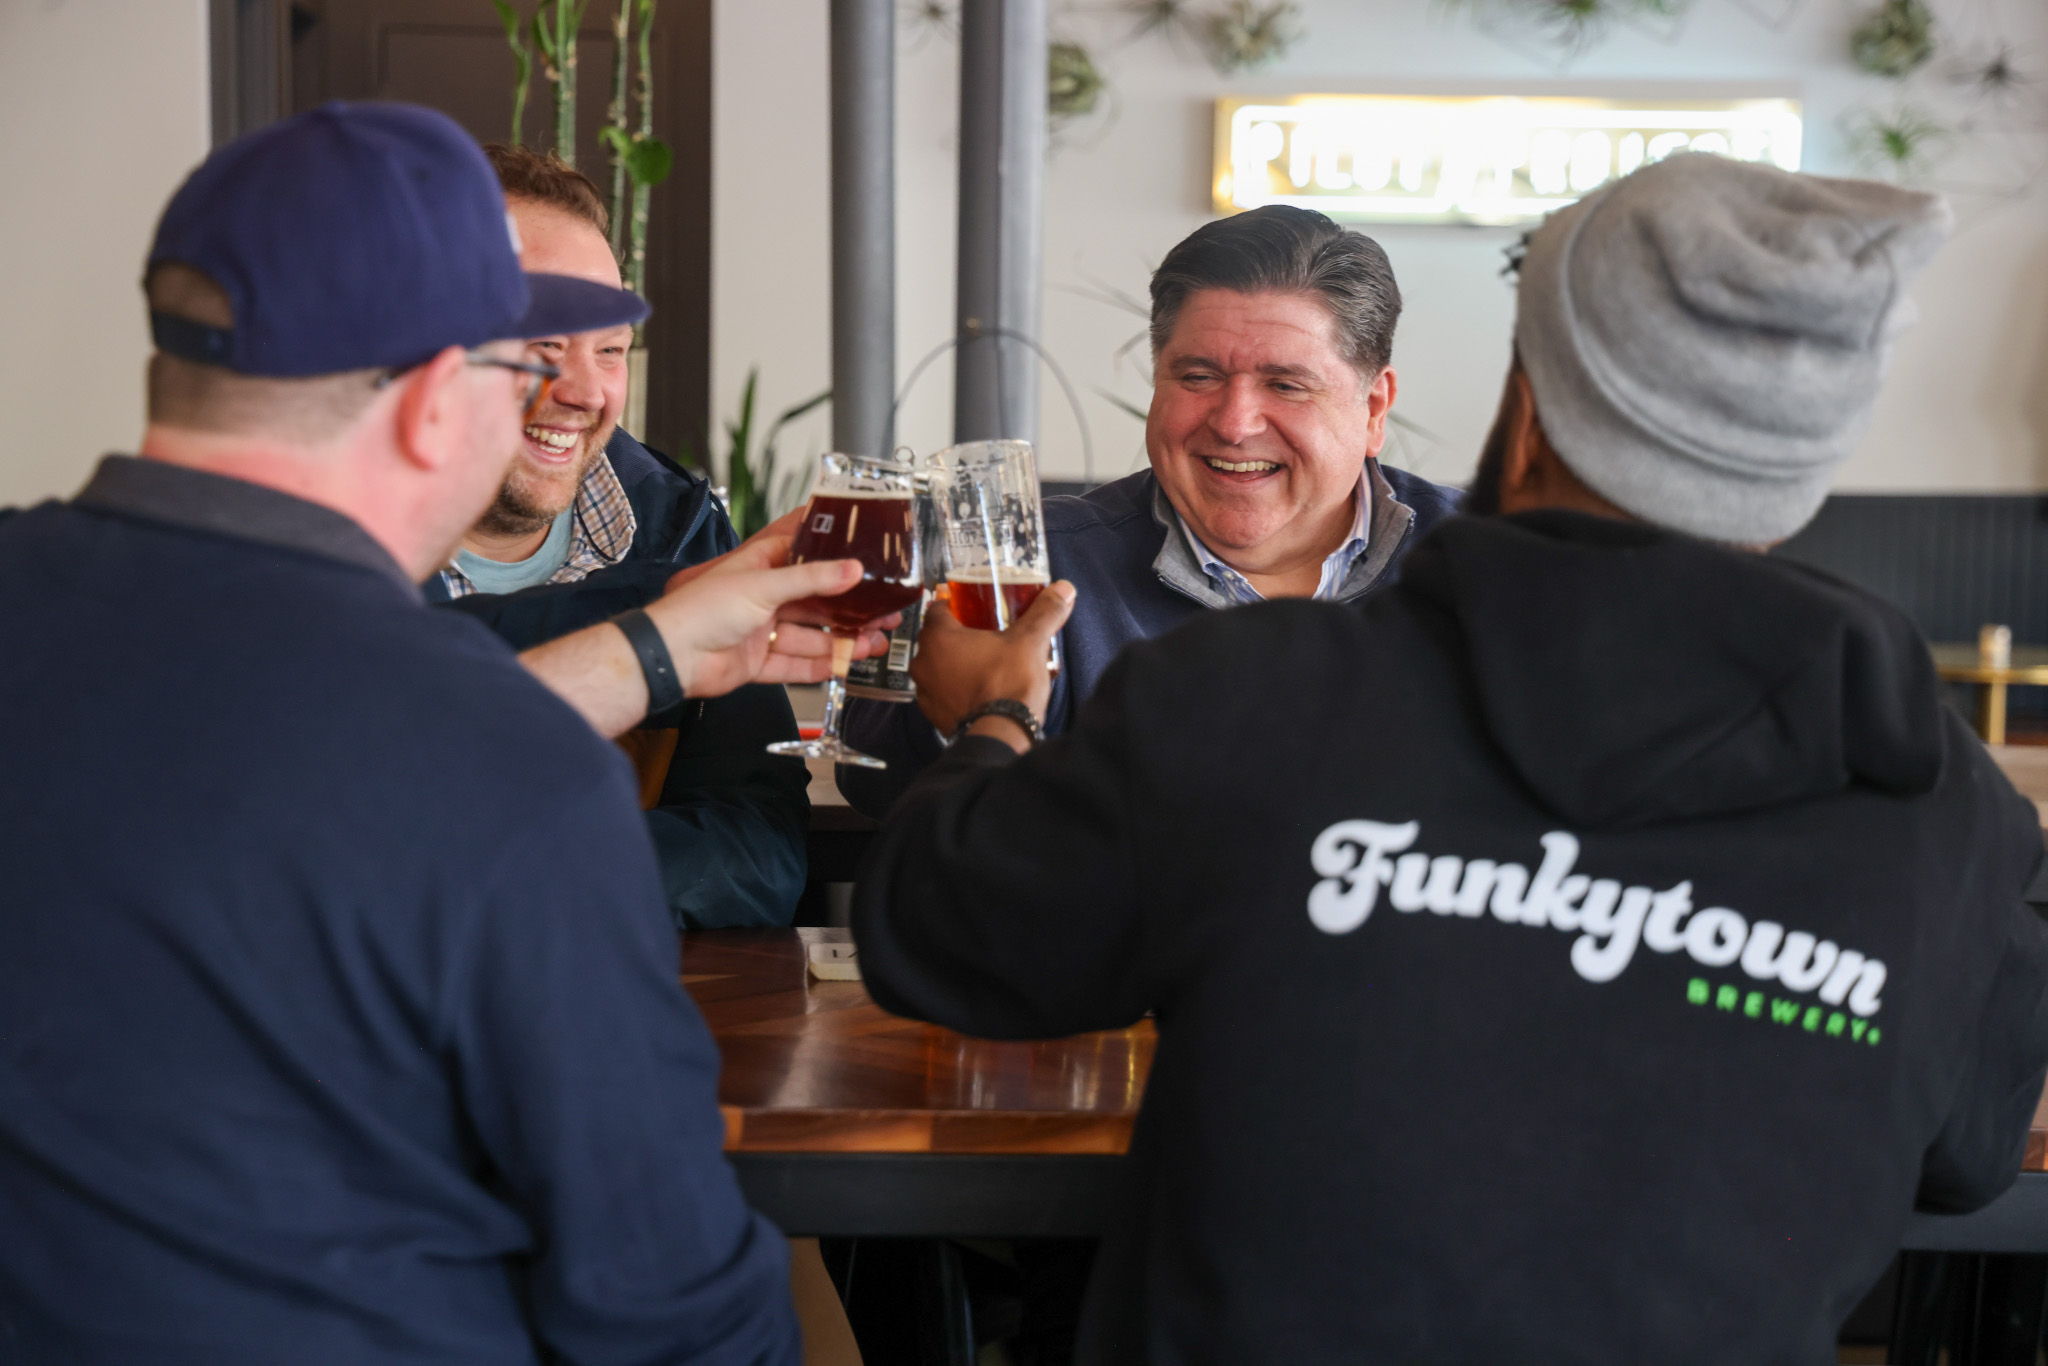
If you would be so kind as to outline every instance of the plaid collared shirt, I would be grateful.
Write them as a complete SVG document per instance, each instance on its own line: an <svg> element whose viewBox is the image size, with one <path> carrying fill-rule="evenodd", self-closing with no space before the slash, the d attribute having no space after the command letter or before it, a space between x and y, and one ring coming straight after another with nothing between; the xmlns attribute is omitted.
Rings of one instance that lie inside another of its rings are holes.
<svg viewBox="0 0 2048 1366"><path fill-rule="evenodd" d="M624 489L608 458L599 456L584 477L570 510L571 534L567 560L548 578L547 583L567 583L581 580L595 570L619 563L629 550L637 530L637 520ZM441 580L451 597L468 596L480 590L453 562L440 571Z"/></svg>
<svg viewBox="0 0 2048 1366"><path fill-rule="evenodd" d="M1319 583L1312 597L1318 600L1333 600L1354 563L1369 549L1371 493L1369 483L1362 477L1354 496L1355 513L1350 535L1323 563ZM1265 601L1264 597L1243 575L1210 552L1176 510L1175 519L1199 566L1215 587L1240 606Z"/></svg>

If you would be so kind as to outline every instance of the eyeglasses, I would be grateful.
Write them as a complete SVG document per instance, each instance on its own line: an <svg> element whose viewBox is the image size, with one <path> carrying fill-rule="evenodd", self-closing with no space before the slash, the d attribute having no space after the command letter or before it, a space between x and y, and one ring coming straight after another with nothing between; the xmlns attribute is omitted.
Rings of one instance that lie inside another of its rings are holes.
<svg viewBox="0 0 2048 1366"><path fill-rule="evenodd" d="M558 367L540 362L511 360L492 356L476 351L466 352L465 360L468 365L505 369L529 376L525 395L522 422L530 424L546 401L555 382L561 373Z"/></svg>
<svg viewBox="0 0 2048 1366"><path fill-rule="evenodd" d="M470 366L506 369L529 376L522 402L523 406L522 423L530 424L547 400L561 373L558 367L546 363L505 359L473 350L465 352L465 363ZM383 372L375 381L375 388L382 389L413 367Z"/></svg>

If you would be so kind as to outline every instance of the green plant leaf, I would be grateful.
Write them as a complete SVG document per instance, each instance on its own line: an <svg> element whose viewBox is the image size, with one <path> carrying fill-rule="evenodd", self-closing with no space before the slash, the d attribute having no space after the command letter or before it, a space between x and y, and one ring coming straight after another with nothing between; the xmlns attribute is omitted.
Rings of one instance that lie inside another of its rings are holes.
<svg viewBox="0 0 2048 1366"><path fill-rule="evenodd" d="M742 394L739 412L734 422L729 425L730 444L727 460L727 483L733 508L738 515L751 504L754 482L750 460L758 380L758 367L750 369Z"/></svg>
<svg viewBox="0 0 2048 1366"><path fill-rule="evenodd" d="M813 396L791 407L778 416L770 430L768 439L771 444L782 426L804 416L830 400L832 396L832 390L828 388Z"/></svg>
<svg viewBox="0 0 2048 1366"><path fill-rule="evenodd" d="M644 136L634 139L624 154L628 173L637 184L652 187L661 184L672 171L674 159L672 150L658 138Z"/></svg>
<svg viewBox="0 0 2048 1366"><path fill-rule="evenodd" d="M507 40L516 52L522 50L521 33L523 20L509 0L491 0L504 28Z"/></svg>
<svg viewBox="0 0 2048 1366"><path fill-rule="evenodd" d="M535 44L551 64L556 54L556 44L554 34L545 21L543 12L537 11L532 19L531 28Z"/></svg>
<svg viewBox="0 0 2048 1366"><path fill-rule="evenodd" d="M630 135L621 127L614 125L608 125L600 129L598 136L601 142L611 149L615 156L627 159L630 174Z"/></svg>

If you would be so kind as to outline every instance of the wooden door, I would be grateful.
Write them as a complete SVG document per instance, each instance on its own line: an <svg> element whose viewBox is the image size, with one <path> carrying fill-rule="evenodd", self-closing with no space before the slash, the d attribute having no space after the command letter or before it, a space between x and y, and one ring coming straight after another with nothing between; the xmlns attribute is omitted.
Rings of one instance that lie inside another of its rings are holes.
<svg viewBox="0 0 2048 1366"><path fill-rule="evenodd" d="M645 332L650 358L645 441L679 459L709 432L711 0L662 0L657 13L654 48L656 133L676 151L675 170L652 197L647 291L655 312ZM396 99L446 111L481 141L509 140L515 65L491 0L295 0L290 5L290 66L286 104L296 112L330 99ZM611 32L612 0L592 0L586 12L578 53L577 165L609 193L611 163L597 136L609 103L615 47ZM536 68L521 131L527 146L551 146L554 114L546 85ZM520 12L531 13L533 0L513 0Z"/></svg>

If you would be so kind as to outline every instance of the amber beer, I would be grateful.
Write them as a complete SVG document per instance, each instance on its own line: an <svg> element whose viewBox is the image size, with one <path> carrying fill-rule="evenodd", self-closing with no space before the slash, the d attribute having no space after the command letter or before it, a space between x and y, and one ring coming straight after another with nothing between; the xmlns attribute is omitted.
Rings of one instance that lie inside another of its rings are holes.
<svg viewBox="0 0 2048 1366"><path fill-rule="evenodd" d="M948 598L954 618L963 626L986 630L999 630L1016 621L1048 584L1046 575L1023 569L1007 569L1002 573L1000 587L1003 611L998 612L996 576L988 567L956 568L948 577Z"/></svg>
<svg viewBox="0 0 2048 1366"><path fill-rule="evenodd" d="M790 563L847 558L859 559L863 569L863 580L841 595L806 600L800 605L823 612L836 629L850 634L873 619L906 609L923 593L914 540L917 533L913 498L907 494L819 494L812 497L791 549Z"/></svg>
<svg viewBox="0 0 2048 1366"><path fill-rule="evenodd" d="M941 590L959 624L975 629L998 630L1016 622L1048 584L1049 574L1021 568L1003 570L999 591L1006 616L997 616L998 587L993 574L985 566L953 569ZM1058 676L1064 663L1060 637L1053 637L1046 666L1051 673Z"/></svg>

